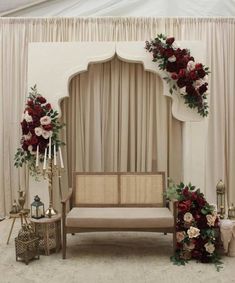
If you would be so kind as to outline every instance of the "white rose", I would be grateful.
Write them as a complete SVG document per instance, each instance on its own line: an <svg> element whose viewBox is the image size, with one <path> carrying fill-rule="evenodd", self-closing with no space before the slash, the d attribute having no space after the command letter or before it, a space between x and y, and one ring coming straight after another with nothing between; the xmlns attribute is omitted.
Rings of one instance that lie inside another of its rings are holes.
<svg viewBox="0 0 235 283"><path fill-rule="evenodd" d="M33 149L32 145L29 145L28 147L28 151L32 154L36 154L35 150L34 152Z"/></svg>
<svg viewBox="0 0 235 283"><path fill-rule="evenodd" d="M213 215L210 214L206 215L208 227L209 225L211 227L212 225L213 227L216 219L216 215Z"/></svg>
<svg viewBox="0 0 235 283"><path fill-rule="evenodd" d="M194 219L192 214L189 212L188 212L184 214L184 221L189 223L192 222L193 218Z"/></svg>
<svg viewBox="0 0 235 283"><path fill-rule="evenodd" d="M176 57L173 55L167 59L169 60L167 61L171 62L175 62L176 61Z"/></svg>
<svg viewBox="0 0 235 283"><path fill-rule="evenodd" d="M30 131L27 135L24 135L24 140L28 140L31 139L32 135Z"/></svg>
<svg viewBox="0 0 235 283"><path fill-rule="evenodd" d="M195 88L198 88L205 83L205 81L201 79L197 79L199 80L196 80L193 84Z"/></svg>
<svg viewBox="0 0 235 283"><path fill-rule="evenodd" d="M190 239L191 238L195 238L199 236L200 234L200 230L199 229L192 226L188 229L187 233Z"/></svg>
<svg viewBox="0 0 235 283"><path fill-rule="evenodd" d="M40 120L41 125L49 125L51 122L51 118L48 116L43 116Z"/></svg>
<svg viewBox="0 0 235 283"><path fill-rule="evenodd" d="M24 120L25 118L26 122L32 122L33 121L32 116L28 114L28 111L26 111L24 115Z"/></svg>
<svg viewBox="0 0 235 283"><path fill-rule="evenodd" d="M187 65L187 71L192 71L195 67L196 63L193 61L189 61Z"/></svg>
<svg viewBox="0 0 235 283"><path fill-rule="evenodd" d="M206 243L204 246L207 252L211 254L215 251L215 247L214 244L210 243Z"/></svg>
<svg viewBox="0 0 235 283"><path fill-rule="evenodd" d="M186 235L187 234L183 231L179 231L181 232L176 232L176 238L177 242L179 242L183 241Z"/></svg>
<svg viewBox="0 0 235 283"><path fill-rule="evenodd" d="M41 136L43 131L44 130L40 127L36 127L34 130L36 135L39 136Z"/></svg>
<svg viewBox="0 0 235 283"><path fill-rule="evenodd" d="M50 131L42 130L42 135L44 139L47 139L52 136L52 131Z"/></svg>

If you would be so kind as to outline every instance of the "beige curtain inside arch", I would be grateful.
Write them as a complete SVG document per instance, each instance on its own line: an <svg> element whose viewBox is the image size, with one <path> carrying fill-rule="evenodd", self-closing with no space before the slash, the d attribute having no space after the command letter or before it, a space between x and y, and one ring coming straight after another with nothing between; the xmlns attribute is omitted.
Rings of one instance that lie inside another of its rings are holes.
<svg viewBox="0 0 235 283"><path fill-rule="evenodd" d="M67 144L69 180L71 184L71 172L75 171L98 172L140 172L163 171L178 181L182 179L182 147L182 123L173 118L171 112L171 100L162 94L162 81L156 74L145 72L141 64L127 63L121 61L116 57L110 61L100 64L91 64L87 72L81 73L73 78L70 85L70 97L62 102L63 120L66 124L67 132L66 138Z"/></svg>

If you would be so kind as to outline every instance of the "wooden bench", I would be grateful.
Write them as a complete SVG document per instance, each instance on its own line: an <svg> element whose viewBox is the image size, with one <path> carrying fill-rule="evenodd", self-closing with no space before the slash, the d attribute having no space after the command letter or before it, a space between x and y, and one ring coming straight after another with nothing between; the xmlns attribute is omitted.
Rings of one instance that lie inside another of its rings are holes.
<svg viewBox="0 0 235 283"><path fill-rule="evenodd" d="M81 173L75 172L73 178L73 183L68 195L62 202L62 223L63 251L62 258L66 259L66 237L68 233L90 232L101 231L141 231L173 233L173 249L175 250L176 205L171 202L167 209L164 195L165 185L165 175L163 172L145 173ZM66 203L71 205L67 214Z"/></svg>

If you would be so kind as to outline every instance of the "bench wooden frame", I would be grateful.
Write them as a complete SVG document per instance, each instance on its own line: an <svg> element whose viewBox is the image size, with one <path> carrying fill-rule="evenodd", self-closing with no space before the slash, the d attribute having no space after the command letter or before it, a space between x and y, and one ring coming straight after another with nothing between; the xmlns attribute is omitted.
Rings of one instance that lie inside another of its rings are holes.
<svg viewBox="0 0 235 283"><path fill-rule="evenodd" d="M73 179L72 188L70 188L67 196L61 201L62 205L62 258L65 260L66 256L67 234L72 233L70 234L86 232L111 231L135 231L156 232L173 233L173 252L175 251L176 241L176 230L175 230L177 218L177 203L173 202L170 206L173 214L174 220L174 224L172 227L144 228L105 228L88 228L74 227L66 226L66 216L68 208L66 204L69 204L69 211L74 207L165 207L166 203L165 194L163 194L162 203L152 203L142 204L144 203L137 204L129 203L125 204L121 203L121 195L120 182L121 176L130 175L162 175L162 192L165 192L166 183L165 182L165 172L135 173L126 172L114 173L101 172L95 173L73 172ZM118 179L118 203L88 203L76 204L76 194L78 189L76 186L76 178L80 176L80 175L85 176L115 175L117 175Z"/></svg>

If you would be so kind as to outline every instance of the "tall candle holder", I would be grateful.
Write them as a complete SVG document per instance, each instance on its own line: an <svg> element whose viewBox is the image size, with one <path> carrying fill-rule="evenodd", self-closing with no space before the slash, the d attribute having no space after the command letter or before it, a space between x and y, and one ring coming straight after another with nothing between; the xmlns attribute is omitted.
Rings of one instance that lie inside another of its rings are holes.
<svg viewBox="0 0 235 283"><path fill-rule="evenodd" d="M44 178L48 179L48 183L49 197L49 206L45 213L45 216L51 218L52 216L57 214L57 212L53 207L53 191L52 193L53 185L53 177L55 174L57 168L55 166L53 169L52 164L52 158L48 159L48 164L47 169L45 169L43 170ZM48 176L45 176L46 175Z"/></svg>

